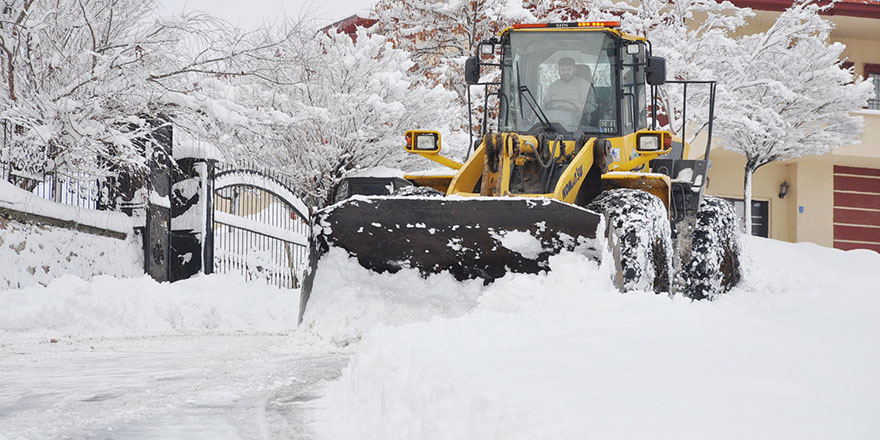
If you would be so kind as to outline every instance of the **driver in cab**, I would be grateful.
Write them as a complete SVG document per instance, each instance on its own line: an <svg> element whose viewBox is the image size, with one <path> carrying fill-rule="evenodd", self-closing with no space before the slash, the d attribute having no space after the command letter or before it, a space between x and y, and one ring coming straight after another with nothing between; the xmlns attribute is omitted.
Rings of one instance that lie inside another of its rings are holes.
<svg viewBox="0 0 880 440"><path fill-rule="evenodd" d="M559 78L548 86L543 102L544 109L548 111L548 117L555 122L558 122L570 129L576 128L579 124L590 92L591 84L588 80L576 75L577 68L574 59L570 57L562 57L557 63ZM587 76L591 75L587 66Z"/></svg>

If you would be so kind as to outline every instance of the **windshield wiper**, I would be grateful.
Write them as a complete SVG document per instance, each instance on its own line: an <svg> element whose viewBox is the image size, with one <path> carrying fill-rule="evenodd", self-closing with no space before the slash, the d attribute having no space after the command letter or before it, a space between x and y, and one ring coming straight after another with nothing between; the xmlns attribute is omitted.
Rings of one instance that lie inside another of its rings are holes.
<svg viewBox="0 0 880 440"><path fill-rule="evenodd" d="M523 96L530 98L525 100L529 105L531 109L538 117L540 121L547 129L551 128L550 122L537 102L527 85L520 85L520 70L518 61L515 61L516 79L516 88L518 91L520 106L520 113L522 116L522 106Z"/></svg>
<svg viewBox="0 0 880 440"><path fill-rule="evenodd" d="M527 85L522 85L518 87L520 98L522 101L524 96L530 98L525 100L529 105L531 109L538 117L540 121L547 129L551 129L551 124L549 120L546 116L529 89Z"/></svg>

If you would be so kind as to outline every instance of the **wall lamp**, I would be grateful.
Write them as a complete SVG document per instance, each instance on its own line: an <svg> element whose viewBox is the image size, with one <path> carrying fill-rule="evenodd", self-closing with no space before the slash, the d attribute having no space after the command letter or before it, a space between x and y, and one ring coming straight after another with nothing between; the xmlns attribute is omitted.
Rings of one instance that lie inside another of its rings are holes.
<svg viewBox="0 0 880 440"><path fill-rule="evenodd" d="M789 188L789 184L785 181L780 185L778 197L782 200L788 193Z"/></svg>

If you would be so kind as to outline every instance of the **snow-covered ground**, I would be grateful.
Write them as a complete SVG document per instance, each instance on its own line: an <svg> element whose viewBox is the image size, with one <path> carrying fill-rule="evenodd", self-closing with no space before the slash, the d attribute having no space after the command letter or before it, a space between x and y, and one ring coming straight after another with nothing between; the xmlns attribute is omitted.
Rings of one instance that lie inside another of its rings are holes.
<svg viewBox="0 0 880 440"><path fill-rule="evenodd" d="M317 396L314 385L335 377L346 360L339 356L306 356L291 349L289 337L284 335L177 335L142 338L101 338L0 346L0 439L209 439L312 438L308 402Z"/></svg>
<svg viewBox="0 0 880 440"><path fill-rule="evenodd" d="M202 276L176 283L158 283L145 275L139 277L119 279L101 275L88 282L72 276L66 276L52 281L46 286L37 286L0 292L0 329L7 338L38 340L49 339L81 340L92 337L137 337L182 334L221 333L285 333L296 327L296 314L289 312L299 307L299 292L279 289L259 283L247 283L237 276L231 275Z"/></svg>
<svg viewBox="0 0 880 440"><path fill-rule="evenodd" d="M610 282L610 270L576 255L561 255L551 262L553 272L545 276L509 275L484 290L475 308L460 316L401 325L379 326L367 333L338 383L333 383L319 403L322 418L317 421L323 438L396 439L534 439L605 439L880 438L880 347L873 338L880 330L880 255L869 251L844 252L808 244L791 244L752 238L746 244L744 284L714 302L698 302L644 293L616 294ZM439 293L434 282L409 283L410 290ZM463 289L446 292L458 296Z"/></svg>
<svg viewBox="0 0 880 440"><path fill-rule="evenodd" d="M610 285L610 269L573 254L554 257L550 275L510 275L485 288L480 282L458 283L443 274L426 280L406 271L396 276L369 273L336 252L322 265L303 326L294 331L298 295L224 276L208 276L170 285L143 278L78 280L64 277L44 287L0 291L0 440L56 438L134 438L489 439L780 438L880 439L880 350L873 339L880 329L880 255L867 251L846 252L810 245L749 238L745 243L745 283L713 302L696 302L639 292L621 295Z"/></svg>
<svg viewBox="0 0 880 440"><path fill-rule="evenodd" d="M283 290L255 283L247 284L236 276L211 275L171 284L156 282L147 277L120 279L99 276L88 282L71 276L56 279L46 286L0 291L0 440L73 438L164 439L311 438L307 404L317 396L315 386L338 375L347 357L327 350L307 352L291 340L290 332L296 327L298 291Z"/></svg>

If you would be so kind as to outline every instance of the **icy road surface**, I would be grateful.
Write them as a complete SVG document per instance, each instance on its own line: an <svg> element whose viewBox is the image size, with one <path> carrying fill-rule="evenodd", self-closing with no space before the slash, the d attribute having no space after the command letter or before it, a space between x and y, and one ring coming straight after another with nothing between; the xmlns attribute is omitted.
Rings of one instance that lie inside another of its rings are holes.
<svg viewBox="0 0 880 440"><path fill-rule="evenodd" d="M0 439L98 438L103 439L261 439L268 438L301 439L312 438L308 425L311 402L321 393L324 381L336 378L348 359L339 355L304 356L294 350L289 335L255 335L237 336L201 335L197 336L161 336L146 338L126 338L4 344L0 346Z"/></svg>
<svg viewBox="0 0 880 440"><path fill-rule="evenodd" d="M293 338L299 301L299 291L278 289L257 283L249 284L234 276L214 275L175 283L157 283L147 277L120 279L99 276L90 282L66 275L45 286L0 291L0 440L29 439L290 439L311 438L308 426L309 408L327 380L335 378L348 359L331 348L299 343Z"/></svg>

